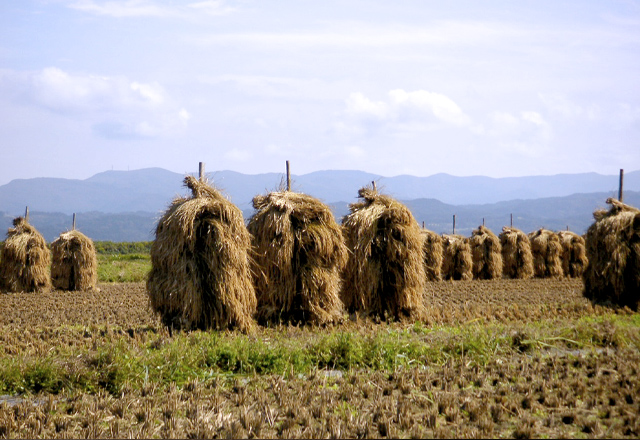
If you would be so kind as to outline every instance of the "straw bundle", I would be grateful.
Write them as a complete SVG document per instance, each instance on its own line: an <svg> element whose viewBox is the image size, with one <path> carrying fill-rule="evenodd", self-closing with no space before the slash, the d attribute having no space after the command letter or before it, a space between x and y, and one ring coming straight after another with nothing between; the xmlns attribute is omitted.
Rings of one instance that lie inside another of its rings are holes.
<svg viewBox="0 0 640 440"><path fill-rule="evenodd" d="M529 237L522 231L515 228L503 227L501 234L499 236L502 248L503 266L503 273L505 277L516 279L528 279L534 276L533 257Z"/></svg>
<svg viewBox="0 0 640 440"><path fill-rule="evenodd" d="M256 306L256 299L251 277L249 255L251 247L250 236L245 226L241 211L208 184L188 175L183 182L192 192L192 198L177 197L157 224L156 236L151 248L151 258L152 268L147 281L147 288L152 308L161 315L164 323L171 328L184 329L214 329L237 328L243 331L251 331L254 326L253 316Z"/></svg>
<svg viewBox="0 0 640 440"><path fill-rule="evenodd" d="M51 276L53 287L62 290L73 290L84 291L94 289L97 283L97 261L96 252L92 240L82 233L76 230L72 230L61 234L51 245L52 255Z"/></svg>
<svg viewBox="0 0 640 440"><path fill-rule="evenodd" d="M421 233L423 237L423 253L426 277L427 281L438 281L442 280L443 245L442 241L442 237L438 234L429 230L423 229Z"/></svg>
<svg viewBox="0 0 640 440"><path fill-rule="evenodd" d="M49 270L50 254L45 241L41 234L22 217L17 217L13 222L14 227L8 229L6 240L0 256L0 288L13 292L42 292L51 289L51 283Z"/></svg>
<svg viewBox="0 0 640 440"><path fill-rule="evenodd" d="M258 302L258 318L259 322L274 321L305 322L322 325L342 320L344 307L340 297L341 281L340 274L347 261L347 250L342 237L341 231L328 207L317 199L308 195L286 191L279 191L253 198L253 206L257 210L250 220L248 227L252 235L255 255L253 272Z"/></svg>
<svg viewBox="0 0 640 440"><path fill-rule="evenodd" d="M561 231L557 233L562 245L562 263L564 275L568 277L577 278L582 276L587 266L588 262L586 255L585 239L572 231Z"/></svg>
<svg viewBox="0 0 640 440"><path fill-rule="evenodd" d="M443 234L443 256L442 275L445 280L471 280L473 277L473 262L471 250L468 239L458 234L453 235L447 234Z"/></svg>
<svg viewBox="0 0 640 440"><path fill-rule="evenodd" d="M472 254L473 268L473 277L476 279L498 279L502 278L503 268L502 250L499 238L490 230L484 226L479 226L479 228L473 231L469 240Z"/></svg>
<svg viewBox="0 0 640 440"><path fill-rule="evenodd" d="M640 210L610 198L606 202L611 205L609 211L601 210L594 212L595 223L591 225L586 234L586 252L589 263L583 275L585 286L585 296L593 300L608 300L620 305L625 305L637 310L640 304Z"/></svg>
<svg viewBox="0 0 640 440"><path fill-rule="evenodd" d="M548 277L555 278L563 276L562 262L561 258L562 254L562 245L558 236L551 231L542 228L529 234L534 266L534 276L541 278L546 278Z"/></svg>
<svg viewBox="0 0 640 440"><path fill-rule="evenodd" d="M423 296L426 280L423 255L423 242L418 224L408 208L390 197L379 194L374 188L366 187L359 190L358 194L362 201L350 205L350 212L343 220L343 230L350 253L344 276L343 300L349 311L359 311L378 317L400 319L404 318L415 319L421 317L424 311Z"/></svg>

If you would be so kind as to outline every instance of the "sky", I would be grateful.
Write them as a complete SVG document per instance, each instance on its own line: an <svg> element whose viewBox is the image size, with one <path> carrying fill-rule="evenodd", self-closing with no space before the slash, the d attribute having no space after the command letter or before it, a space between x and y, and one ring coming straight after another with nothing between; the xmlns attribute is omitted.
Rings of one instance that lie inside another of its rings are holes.
<svg viewBox="0 0 640 440"><path fill-rule="evenodd" d="M0 186L18 178L49 177L84 179L103 171L159 167L181 173L195 172L203 160L207 171L232 170L249 174L284 172L287 159L294 175L323 170L360 170L387 176L404 174L427 176L439 173L499 177L591 172L609 174L640 169L640 1L628 0L469 0L323 0L1 0L0 11Z"/></svg>

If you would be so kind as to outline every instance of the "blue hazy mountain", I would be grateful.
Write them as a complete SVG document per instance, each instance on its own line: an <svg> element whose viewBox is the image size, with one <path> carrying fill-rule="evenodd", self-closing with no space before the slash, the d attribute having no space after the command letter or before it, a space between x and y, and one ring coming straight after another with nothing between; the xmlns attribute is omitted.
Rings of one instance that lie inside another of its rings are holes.
<svg viewBox="0 0 640 440"><path fill-rule="evenodd" d="M510 215L514 214L514 225L528 232L542 226L552 229L570 229L581 234L592 221L593 209L605 207L606 197L617 197L619 176L593 173L501 178L492 178L480 176L462 177L440 174L427 177L404 176L386 177L360 171L319 171L313 173L292 176L292 190L314 195L331 206L338 220L348 212L348 204L354 202L359 188L375 181L379 190L405 202L412 210L417 220L436 232L450 232L454 213L457 217L457 231L466 235L484 220L486 225L497 232L510 222ZM26 206L30 209L32 222L50 241L71 225L71 213L78 212L78 228L95 240L136 241L151 239L155 222L174 197L188 194L182 186L183 175L158 168L149 168L132 171L106 171L83 180L54 178L18 179L0 187L0 233L5 231L13 217L23 214ZM242 209L246 218L252 214L251 200L256 195L278 189L284 182L284 175L279 173L250 175L229 171L207 173L208 179ZM640 170L624 174L625 201L639 207Z"/></svg>

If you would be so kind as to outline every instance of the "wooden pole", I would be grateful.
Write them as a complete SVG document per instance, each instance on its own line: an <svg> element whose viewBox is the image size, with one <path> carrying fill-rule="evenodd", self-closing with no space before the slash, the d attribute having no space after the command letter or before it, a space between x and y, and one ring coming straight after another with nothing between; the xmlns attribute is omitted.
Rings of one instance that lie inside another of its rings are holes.
<svg viewBox="0 0 640 440"><path fill-rule="evenodd" d="M291 180L290 167L290 163L288 159L286 162L286 175L287 187L287 191L291 191Z"/></svg>
<svg viewBox="0 0 640 440"><path fill-rule="evenodd" d="M72 230L75 230L76 228L76 213L73 213L72 228Z"/></svg>
<svg viewBox="0 0 640 440"><path fill-rule="evenodd" d="M376 183L377 182L373 181L372 182L373 191L377 192L377 188Z"/></svg>
<svg viewBox="0 0 640 440"><path fill-rule="evenodd" d="M25 216L24 216L26 221L28 222L29 220L29 210L28 206L26 206L25 211Z"/></svg>
<svg viewBox="0 0 640 440"><path fill-rule="evenodd" d="M205 171L205 163L203 162L199 162L199 180L203 181L202 180L204 179Z"/></svg>
<svg viewBox="0 0 640 440"><path fill-rule="evenodd" d="M624 170L622 169L620 169L619 182L619 187L618 200L621 202L623 202L623 186Z"/></svg>
<svg viewBox="0 0 640 440"><path fill-rule="evenodd" d="M453 233L455 236L456 224L456 214L454 214L453 217Z"/></svg>
<svg viewBox="0 0 640 440"><path fill-rule="evenodd" d="M513 228L513 215L511 212L510 217L510 227Z"/></svg>
<svg viewBox="0 0 640 440"><path fill-rule="evenodd" d="M483 226L485 226L485 218L483 218L482 223Z"/></svg>
<svg viewBox="0 0 640 440"><path fill-rule="evenodd" d="M425 229L425 221L422 221L422 228Z"/></svg>

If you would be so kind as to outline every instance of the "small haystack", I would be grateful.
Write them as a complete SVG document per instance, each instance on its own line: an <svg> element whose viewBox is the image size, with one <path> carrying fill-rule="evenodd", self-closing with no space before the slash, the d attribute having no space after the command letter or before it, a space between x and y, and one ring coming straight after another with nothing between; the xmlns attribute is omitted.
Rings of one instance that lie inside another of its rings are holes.
<svg viewBox="0 0 640 440"><path fill-rule="evenodd" d="M498 279L502 278L503 268L502 249L499 238L489 229L482 225L478 229L474 230L469 241L472 255L473 267L473 277L476 279Z"/></svg>
<svg viewBox="0 0 640 440"><path fill-rule="evenodd" d="M344 307L340 298L341 282L341 272L347 261L347 251L340 229L329 207L317 199L308 195L287 191L276 191L264 196L254 196L253 205L257 211L249 221L248 228L251 233L255 252L253 273L258 301L258 321L263 322L287 321L324 325L342 320Z"/></svg>
<svg viewBox="0 0 640 440"><path fill-rule="evenodd" d="M423 229L421 231L423 239L423 254L425 266L426 277L427 281L442 281L443 246L443 242L442 237L438 234L429 230Z"/></svg>
<svg viewBox="0 0 640 440"><path fill-rule="evenodd" d="M563 276L562 261L562 245L557 234L549 230L542 228L529 234L533 259L534 269L534 276L540 278L557 278Z"/></svg>
<svg viewBox="0 0 640 440"><path fill-rule="evenodd" d="M562 246L562 264L564 275L573 278L577 278L582 276L587 266L588 262L584 238L574 232L568 231L560 231L558 233Z"/></svg>
<svg viewBox="0 0 640 440"><path fill-rule="evenodd" d="M151 258L152 268L147 281L147 288L152 308L160 314L165 325L178 329L218 329L237 328L243 331L250 331L254 326L253 316L256 308L256 299L250 271L250 259L251 239L243 221L242 211L205 182L188 175L183 182L192 192L192 198L177 197L157 224L156 236L151 248Z"/></svg>
<svg viewBox="0 0 640 440"><path fill-rule="evenodd" d="M515 279L528 279L532 278L534 274L533 257L531 250L531 243L529 237L522 231L516 228L508 227L503 227L501 234L499 236L502 248L503 268L503 276Z"/></svg>
<svg viewBox="0 0 640 440"><path fill-rule="evenodd" d="M345 282L342 298L349 312L358 311L382 318L389 317L397 319L407 318L414 319L422 317L424 310L423 296L426 280L423 253L423 242L419 226L408 207L390 197L379 194L376 190L370 187L364 187L357 192L362 201L350 205L350 213L343 218L343 230L350 253L348 263L344 274Z"/></svg>
<svg viewBox="0 0 640 440"><path fill-rule="evenodd" d="M72 230L61 234L51 245L52 253L51 277L52 283L54 288L62 290L77 291L87 291L95 288L97 283L97 260L95 248L92 240L82 233L76 230Z"/></svg>
<svg viewBox="0 0 640 440"><path fill-rule="evenodd" d="M603 301L607 300L623 306L628 306L637 311L640 305L640 210L611 198L606 201L611 205L610 211L600 210L594 212L595 223L591 225L586 234L586 251L589 264L583 275L585 287L584 295L593 300Z"/></svg>
<svg viewBox="0 0 640 440"><path fill-rule="evenodd" d="M50 252L42 235L21 216L13 220L14 227L8 229L7 236L0 257L0 288L13 292L41 292L50 290L51 284L49 269L50 259Z"/></svg>
<svg viewBox="0 0 640 440"><path fill-rule="evenodd" d="M444 280L471 280L473 277L473 262L471 250L468 239L466 237L456 234L443 234L443 254L442 275Z"/></svg>

